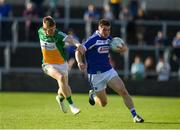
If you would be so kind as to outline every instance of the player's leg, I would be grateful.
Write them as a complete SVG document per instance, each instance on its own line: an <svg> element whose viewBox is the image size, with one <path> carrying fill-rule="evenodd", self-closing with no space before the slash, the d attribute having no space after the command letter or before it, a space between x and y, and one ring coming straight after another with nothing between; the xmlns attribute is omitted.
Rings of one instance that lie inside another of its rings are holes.
<svg viewBox="0 0 180 130"><path fill-rule="evenodd" d="M121 79L117 76L116 76L112 78L108 83L109 86L117 93L122 96L125 104L129 109L133 108L134 106L133 102L124 85L124 84Z"/></svg>
<svg viewBox="0 0 180 130"><path fill-rule="evenodd" d="M64 74L62 74L56 69L50 65L45 65L47 66L43 66L43 70L44 70L46 74L55 79L58 81L59 78L64 76L62 75ZM56 101L57 101L61 109L64 113L67 113L67 109L64 103L65 96L64 95L62 92L62 88L60 85L57 93L59 94L56 96Z"/></svg>
<svg viewBox="0 0 180 130"><path fill-rule="evenodd" d="M128 107L132 114L134 121L135 122L140 123L145 121L141 118L141 117L136 114L136 113L132 99L129 94L126 88L125 87L124 83L123 82L120 78L119 76L116 76L112 78L108 83L109 86L117 93L123 97L123 100L126 106Z"/></svg>
<svg viewBox="0 0 180 130"><path fill-rule="evenodd" d="M77 114L81 111L77 108L76 108L72 100L71 95L71 90L68 84L68 80L67 76L68 77L65 73L60 71L53 67L49 67L47 70L47 74L53 78L57 80L59 87L58 92L58 96L57 98L56 96L56 101L58 97L59 98L60 104L62 108L63 98L63 97L67 99L68 102L72 112L74 113L72 114ZM63 110L63 112L65 112L68 110Z"/></svg>
<svg viewBox="0 0 180 130"><path fill-rule="evenodd" d="M89 79L92 90L89 91L89 102L92 106L93 105L96 103L99 105L103 107L106 106L107 102L107 97L105 89L106 89L106 82L102 79L105 79L102 77L104 76L100 74L99 76L98 74L96 75L96 74L88 77Z"/></svg>
<svg viewBox="0 0 180 130"><path fill-rule="evenodd" d="M62 89L65 88L67 89L64 91L69 91L67 92L71 94L70 95L65 95L66 98L69 104L71 110L73 114L78 114L80 111L81 110L77 108L72 100L71 95L73 93L71 93L71 89L68 83L68 75L64 75L64 78L62 80L58 81L59 86L65 86L63 87L62 88L61 92L63 93L64 90Z"/></svg>
<svg viewBox="0 0 180 130"><path fill-rule="evenodd" d="M48 67L47 70L47 75L48 75L53 78L57 80L59 86L58 93L59 95L63 95L65 98L70 96L71 95L71 91L70 90L67 86L67 84L65 80L66 80L66 75L62 72L53 67Z"/></svg>
<svg viewBox="0 0 180 130"><path fill-rule="evenodd" d="M107 91L103 90L96 92L92 90L90 90L89 93L89 102L91 105L95 105L95 103L103 107L105 107L107 104L107 99L106 92Z"/></svg>
<svg viewBox="0 0 180 130"><path fill-rule="evenodd" d="M103 107L105 107L107 104L107 97L105 89L97 92L96 91L96 96L94 98L95 102L99 105Z"/></svg>

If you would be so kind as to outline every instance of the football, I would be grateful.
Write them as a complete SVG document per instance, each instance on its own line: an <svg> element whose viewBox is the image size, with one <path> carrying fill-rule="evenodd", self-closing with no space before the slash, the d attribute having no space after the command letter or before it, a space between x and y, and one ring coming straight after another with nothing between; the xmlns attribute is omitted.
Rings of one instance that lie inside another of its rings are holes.
<svg viewBox="0 0 180 130"><path fill-rule="evenodd" d="M110 48L115 51L117 50L117 46L118 46L122 47L125 43L124 42L121 38L117 37L114 37L110 43Z"/></svg>

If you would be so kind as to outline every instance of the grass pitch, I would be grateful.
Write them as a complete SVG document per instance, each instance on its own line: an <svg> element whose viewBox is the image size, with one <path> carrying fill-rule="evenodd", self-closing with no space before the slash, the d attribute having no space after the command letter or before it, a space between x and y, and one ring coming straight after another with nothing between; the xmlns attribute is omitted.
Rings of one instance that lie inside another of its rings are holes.
<svg viewBox="0 0 180 130"><path fill-rule="evenodd" d="M15 92L0 92L0 129L48 129L176 129L180 128L180 98L157 97L153 97L135 96L133 98L137 112L145 118L145 123L139 124L133 123L131 115L129 111L123 103L122 98L114 95L108 95L108 105L104 108L97 106L90 106L88 103L88 94L73 94L73 99L78 107L81 109L81 113L76 116L72 115L70 111L66 114L62 113L59 108L55 100L56 93L31 93L23 92L19 93Z"/></svg>

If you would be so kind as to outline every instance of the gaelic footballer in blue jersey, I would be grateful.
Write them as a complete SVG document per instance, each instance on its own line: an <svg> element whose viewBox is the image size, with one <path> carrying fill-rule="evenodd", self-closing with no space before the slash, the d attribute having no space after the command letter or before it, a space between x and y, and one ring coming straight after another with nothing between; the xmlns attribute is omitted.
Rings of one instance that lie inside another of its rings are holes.
<svg viewBox="0 0 180 130"><path fill-rule="evenodd" d="M124 83L118 75L116 71L114 70L109 62L109 58L108 58L110 46L109 44L112 39L110 35L110 31L111 27L110 22L104 19L101 19L98 24L98 29L92 36L88 38L86 42L83 44L86 51L85 54L80 53L82 52L76 51L76 59L80 70L88 73L88 79L92 88L89 93L89 103L92 105L97 104L104 107L107 103L107 99L106 90L107 85L111 87L116 93L123 97L123 100L125 104L131 112L133 117L134 122L139 123L144 122L144 120L138 115L136 113L133 102L128 92L125 87ZM120 46L118 51L116 52L123 53L127 50L127 46L125 45L121 47ZM82 62L84 61L83 56L85 56L85 59L86 63Z"/></svg>

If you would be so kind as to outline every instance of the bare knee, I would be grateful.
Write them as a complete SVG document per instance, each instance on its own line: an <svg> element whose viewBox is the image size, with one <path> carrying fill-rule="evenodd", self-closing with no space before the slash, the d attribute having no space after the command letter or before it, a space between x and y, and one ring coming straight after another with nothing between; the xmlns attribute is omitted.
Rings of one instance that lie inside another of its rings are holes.
<svg viewBox="0 0 180 130"><path fill-rule="evenodd" d="M63 83L65 80L65 79L64 75L59 75L57 80Z"/></svg>
<svg viewBox="0 0 180 130"><path fill-rule="evenodd" d="M62 87L63 88L67 86L68 84L66 81L65 76L61 75L60 75L57 80L58 82L59 87Z"/></svg>

